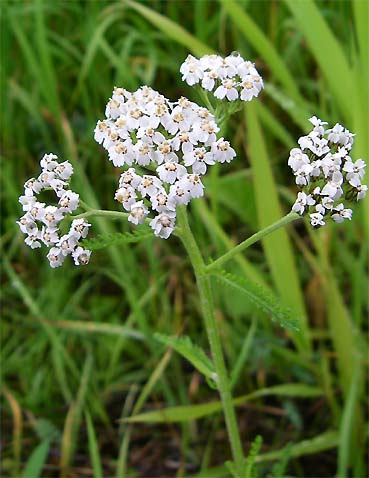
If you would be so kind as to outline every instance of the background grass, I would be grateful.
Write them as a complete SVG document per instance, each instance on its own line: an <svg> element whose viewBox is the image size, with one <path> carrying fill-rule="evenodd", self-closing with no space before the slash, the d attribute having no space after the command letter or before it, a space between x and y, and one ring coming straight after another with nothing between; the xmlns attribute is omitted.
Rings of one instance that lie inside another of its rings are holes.
<svg viewBox="0 0 369 478"><path fill-rule="evenodd" d="M193 341L207 348L191 268L177 238L117 246L95 253L88 268L75 268L68 262L59 270L50 270L43 251L27 249L14 221L22 214L18 201L24 181L36 173L41 155L53 151L74 164L73 186L89 205L117 209L112 195L119 175L92 137L96 121L103 118L105 105L114 85L132 89L148 83L173 100L184 94L196 101L195 92L180 81L179 66L189 52L198 55L213 51L225 54L235 50L255 62L265 81L265 92L232 120L225 133L238 153L235 162L207 177L207 197L191 206L191 224L206 255L213 258L287 211L295 195L293 180L286 163L289 150L309 127L307 120L313 113L334 124L337 120L357 134L353 156L368 159L368 3L364 1L271 1L77 2L31 0L1 2L1 90L2 178L3 318L1 326L2 420L2 474L13 477L83 476L98 478L110 476L228 476L222 464L230 455L218 404L209 404L218 398L191 366L154 339L154 333L191 335ZM215 282L218 316L238 407L238 419L246 452L257 433L265 439L256 459L260 476L281 476L274 463L289 460L284 476L366 476L366 383L368 288L367 263L368 201L355 207L353 222L312 232L301 223L254 246L227 266L228 271L256 281L272 291L301 318L302 335L286 333L245 300L244 296ZM129 225L100 219L93 222L95 233L128 230Z"/></svg>

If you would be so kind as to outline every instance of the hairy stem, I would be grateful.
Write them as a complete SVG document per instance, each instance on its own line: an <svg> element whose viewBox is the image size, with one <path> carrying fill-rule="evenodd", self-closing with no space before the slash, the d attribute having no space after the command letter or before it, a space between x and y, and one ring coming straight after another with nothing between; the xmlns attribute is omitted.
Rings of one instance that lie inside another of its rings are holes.
<svg viewBox="0 0 369 478"><path fill-rule="evenodd" d="M70 216L71 220L77 219L84 218L92 216L101 217L108 217L118 219L122 219L126 220L130 213L126 213L117 211L104 210L90 209L86 212L82 213L75 216Z"/></svg>
<svg viewBox="0 0 369 478"><path fill-rule="evenodd" d="M274 223L259 231L245 240L223 255L205 267L206 272L210 272L231 259L236 255L244 250L256 242L278 229L285 226L290 223L302 217L296 213L292 211Z"/></svg>
<svg viewBox="0 0 369 478"><path fill-rule="evenodd" d="M244 460L243 451L236 418L235 410L232 401L230 382L226 368L219 330L215 319L212 293L209 275L205 272L205 264L202 255L188 223L186 208L183 206L177 208L177 217L181 227L179 235L186 249L192 264L196 278L206 330L211 350L213 360L217 376L216 382L220 395L227 428L234 461L240 477L242 475L242 471Z"/></svg>

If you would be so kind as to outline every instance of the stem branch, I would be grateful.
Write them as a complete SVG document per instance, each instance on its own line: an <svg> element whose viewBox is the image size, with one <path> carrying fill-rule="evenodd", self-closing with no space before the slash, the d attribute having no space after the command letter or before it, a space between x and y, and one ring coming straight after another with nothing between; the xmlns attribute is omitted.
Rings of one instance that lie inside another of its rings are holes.
<svg viewBox="0 0 369 478"><path fill-rule="evenodd" d="M129 214L124 212L105 210L89 209L88 211L74 216L70 216L71 219L78 219L87 217L91 216L104 217L108 217L118 219L124 219L126 220Z"/></svg>
<svg viewBox="0 0 369 478"><path fill-rule="evenodd" d="M274 223L259 231L251 236L217 259L205 267L205 271L208 273L231 259L236 255L264 237L268 235L278 229L302 217L296 213L292 211Z"/></svg>

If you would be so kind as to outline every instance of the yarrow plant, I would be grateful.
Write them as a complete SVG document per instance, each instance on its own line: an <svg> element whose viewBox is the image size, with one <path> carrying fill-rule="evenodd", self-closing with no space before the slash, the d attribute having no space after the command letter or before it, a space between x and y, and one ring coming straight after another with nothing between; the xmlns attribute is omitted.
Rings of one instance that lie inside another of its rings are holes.
<svg viewBox="0 0 369 478"><path fill-rule="evenodd" d="M353 162L349 154L354 142L354 135L338 123L332 128L325 129L327 123L314 116L308 120L315 126L308 135L300 137L298 141L300 148L293 148L290 153L288 164L293 171L297 184L301 190L291 210L301 215L309 213L311 225L316 228L325 225L325 221L330 220L340 223L347 219L351 220L353 210L345 207L345 203L356 202L364 198L368 187L362 184L361 181L365 173L366 163L361 159Z"/></svg>
<svg viewBox="0 0 369 478"><path fill-rule="evenodd" d="M44 155L40 162L42 170L38 178L30 178L24 185L24 194L19 199L25 213L17 222L21 231L27 235L25 242L31 249L39 248L43 244L50 249L47 257L52 268L59 267L68 255L72 255L75 265L87 265L92 252L80 246L79 241L87 236L90 224L83 218L73 220L69 230L66 234L61 234L61 226L64 218L79 207L79 195L69 189L69 182L73 172L72 166L67 160L59 164L57 155L51 153ZM44 190L54 191L56 204L46 204L37 200L37 196Z"/></svg>
<svg viewBox="0 0 369 478"><path fill-rule="evenodd" d="M253 64L236 53L223 58L217 55L207 55L199 59L190 55L181 66L182 79L190 86L199 86L207 108L203 107L183 97L174 102L146 85L132 93L122 88L115 88L106 108L104 120L98 121L94 133L95 140L107 150L109 159L115 167L123 169L114 196L124 209L120 212L95 210L85 205L68 186L74 169L68 161L59 164L55 155L47 153L41 160L41 175L27 181L20 202L25 213L18 222L21 231L27 235L25 242L32 248L39 248L43 244L50 249L47 255L52 268L61 265L67 255L71 255L76 265L88 264L91 252L79 242L86 239L90 226L85 217L97 215L127 220L135 226L148 222L156 237L168 239L174 231L186 249L195 273L205 326L211 351L211 359L198 347L193 346L189 339L168 338L163 340L184 356L219 390L234 462L229 465L234 477L245 477L247 467L232 399L230 379L226 368L219 327L214 314L211 275L216 274L227 283L232 283L265 306L268 313L279 310L279 304L259 289L219 271L219 267L260 239L308 213L313 227L321 227L329 218L338 223L351 218L352 210L346 207L346 203L358 201L365 196L367 188L361 183L365 170L365 163L361 158L354 162L349 155L355 136L339 124L328 130L325 123L314 116L310 120L314 130L297 140L300 147L291 150L288 164L292 169L300 191L291 212L275 223L256 233L210 263L206 263L189 225L186 207L191 200L205 195L202 179L210 167L218 163L229 163L236 157L236 152L220 132L228 116L239 108L241 101L249 101L258 96L263 87L263 81ZM44 190L54 191L56 205L39 202L37 196ZM87 212L75 216L71 214L79 207L85 208ZM72 222L68 231L61 232L64 224ZM214 92L216 106L206 92ZM280 322L287 326L284 313Z"/></svg>

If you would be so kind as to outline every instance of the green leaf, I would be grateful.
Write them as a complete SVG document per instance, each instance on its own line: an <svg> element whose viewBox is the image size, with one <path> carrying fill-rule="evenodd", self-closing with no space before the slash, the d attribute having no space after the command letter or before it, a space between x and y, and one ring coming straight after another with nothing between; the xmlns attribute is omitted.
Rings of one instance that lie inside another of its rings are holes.
<svg viewBox="0 0 369 478"><path fill-rule="evenodd" d="M239 475L236 467L233 461L227 461L226 460L225 465L231 474L233 478L238 478Z"/></svg>
<svg viewBox="0 0 369 478"><path fill-rule="evenodd" d="M98 443L97 440L96 435L91 417L89 413L85 411L85 418L87 426L89 451L93 472L94 478L99 478L103 477L103 473L100 456Z"/></svg>
<svg viewBox="0 0 369 478"><path fill-rule="evenodd" d="M340 426L340 437L338 453L338 465L337 476L347 476L350 463L350 449L355 442L353 438L354 434L360 433L358 427L356 425L359 418L357 412L358 408L357 405L360 400L359 395L360 395L361 369L360 364L352 371L353 376L346 400Z"/></svg>
<svg viewBox="0 0 369 478"><path fill-rule="evenodd" d="M192 343L191 339L187 336L175 337L168 336L157 333L153 337L175 350L187 360L201 373L210 380L213 381L216 377L215 367L210 359L200 347Z"/></svg>
<svg viewBox="0 0 369 478"><path fill-rule="evenodd" d="M232 21L241 32L245 38L254 48L260 55L264 61L273 72L274 75L284 87L291 97L298 101L302 105L304 101L298 90L297 85L293 76L281 57L272 41L270 41L261 29L239 3L233 0L219 0L224 10L230 17Z"/></svg>
<svg viewBox="0 0 369 478"><path fill-rule="evenodd" d="M308 118L312 116L311 108L309 110L305 105L305 108L298 103L273 84L271 83L265 83L265 92L290 116L294 123L298 126L305 132L308 127L307 117ZM294 148L296 145L296 141L294 141Z"/></svg>
<svg viewBox="0 0 369 478"><path fill-rule="evenodd" d="M338 432L334 430L329 430L315 437L300 442L293 445L289 444L279 450L273 451L260 455L256 459L256 463L271 461L279 459L285 455L287 446L291 458L299 457L317 453L330 449L335 448L338 444L339 439Z"/></svg>
<svg viewBox="0 0 369 478"><path fill-rule="evenodd" d="M55 442L59 442L61 435L59 429L49 420L43 418L39 418L35 423L35 429L39 437L42 442L46 441Z"/></svg>
<svg viewBox="0 0 369 478"><path fill-rule="evenodd" d="M38 478L41 476L41 472L47 458L50 446L50 441L43 441L34 449L29 458L23 471L22 476L24 478Z"/></svg>
<svg viewBox="0 0 369 478"><path fill-rule="evenodd" d="M219 282L232 288L243 294L262 311L271 316L272 320L278 322L280 326L296 331L300 330L299 329L298 321L291 316L291 310L283 305L278 299L264 289L259 285L243 278L234 276L234 275L223 270L212 273Z"/></svg>
<svg viewBox="0 0 369 478"><path fill-rule="evenodd" d="M76 398L71 404L67 413L64 425L61 447L60 466L62 470L61 475L64 476L73 459L73 458L78 441L78 435L80 427L82 412L88 393L89 384L93 368L93 357L91 353L89 353L86 358L82 372L79 386Z"/></svg>
<svg viewBox="0 0 369 478"><path fill-rule="evenodd" d="M278 462L273 466L272 470L271 475L273 478L277 478L285 476L292 449L292 443L290 442L281 450L282 452L281 456Z"/></svg>
<svg viewBox="0 0 369 478"><path fill-rule="evenodd" d="M141 3L129 0L126 0L126 4L133 8L170 38L183 45L198 56L214 53L214 51L207 45L199 40L184 29L184 28L173 21L149 8Z"/></svg>
<svg viewBox="0 0 369 478"><path fill-rule="evenodd" d="M74 103L80 92L86 79L93 64L93 61L99 48L101 48L101 44L103 40L104 35L114 22L118 20L117 12L114 12L113 14L106 17L94 30L92 35L89 39L88 46L81 65L79 69L79 74L78 79L76 83L76 87L72 95L72 103Z"/></svg>
<svg viewBox="0 0 369 478"><path fill-rule="evenodd" d="M170 407L159 410L155 410L132 416L122 420L126 422L161 423L173 422L174 423L185 422L207 416L222 411L222 405L220 401L215 401L196 405ZM316 387L300 384L291 383L282 385L260 389L247 395L242 396L234 399L233 402L235 406L242 405L251 400L265 396L272 395L286 397L295 397L308 398L322 396L322 390Z"/></svg>
<svg viewBox="0 0 369 478"><path fill-rule="evenodd" d="M53 320L49 322L51 326L63 329L63 330L70 331L80 332L84 334L88 334L92 333L113 335L119 337L127 337L133 339L140 340L144 340L144 334L129 327L124 326L120 325L102 322L84 321L62 320Z"/></svg>
<svg viewBox="0 0 369 478"><path fill-rule="evenodd" d="M255 476L254 469L255 461L258 454L261 448L263 441L262 437L258 434L254 440L253 440L247 459L246 458L245 469L244 474L245 478L252 478Z"/></svg>
<svg viewBox="0 0 369 478"><path fill-rule="evenodd" d="M256 463L263 463L282 459L286 454L286 448L289 457L296 458L322 452L327 450L336 448L339 440L338 432L334 430L329 430L310 439L304 440L295 444L288 443L286 446L278 450L258 455L255 460ZM228 476L226 466L219 466L202 471L196 475L199 478L212 478L216 476ZM275 478L280 478L285 475L271 475Z"/></svg>
<svg viewBox="0 0 369 478"><path fill-rule="evenodd" d="M113 245L127 244L140 242L153 237L153 232L147 228L143 228L133 232L120 233L116 232L117 233L100 234L94 238L82 240L82 246L90 250L96 250L104 248Z"/></svg>
<svg viewBox="0 0 369 478"><path fill-rule="evenodd" d="M342 92L352 92L354 89L354 84L352 72L346 59L342 47L334 35L324 19L320 10L313 0L306 0L297 2L294 0L284 0L293 15L298 27L303 33L310 49L316 60L326 80L330 90L335 96L335 100L340 107L343 114L347 117L352 110L352 99L350 94L342 94Z"/></svg>

